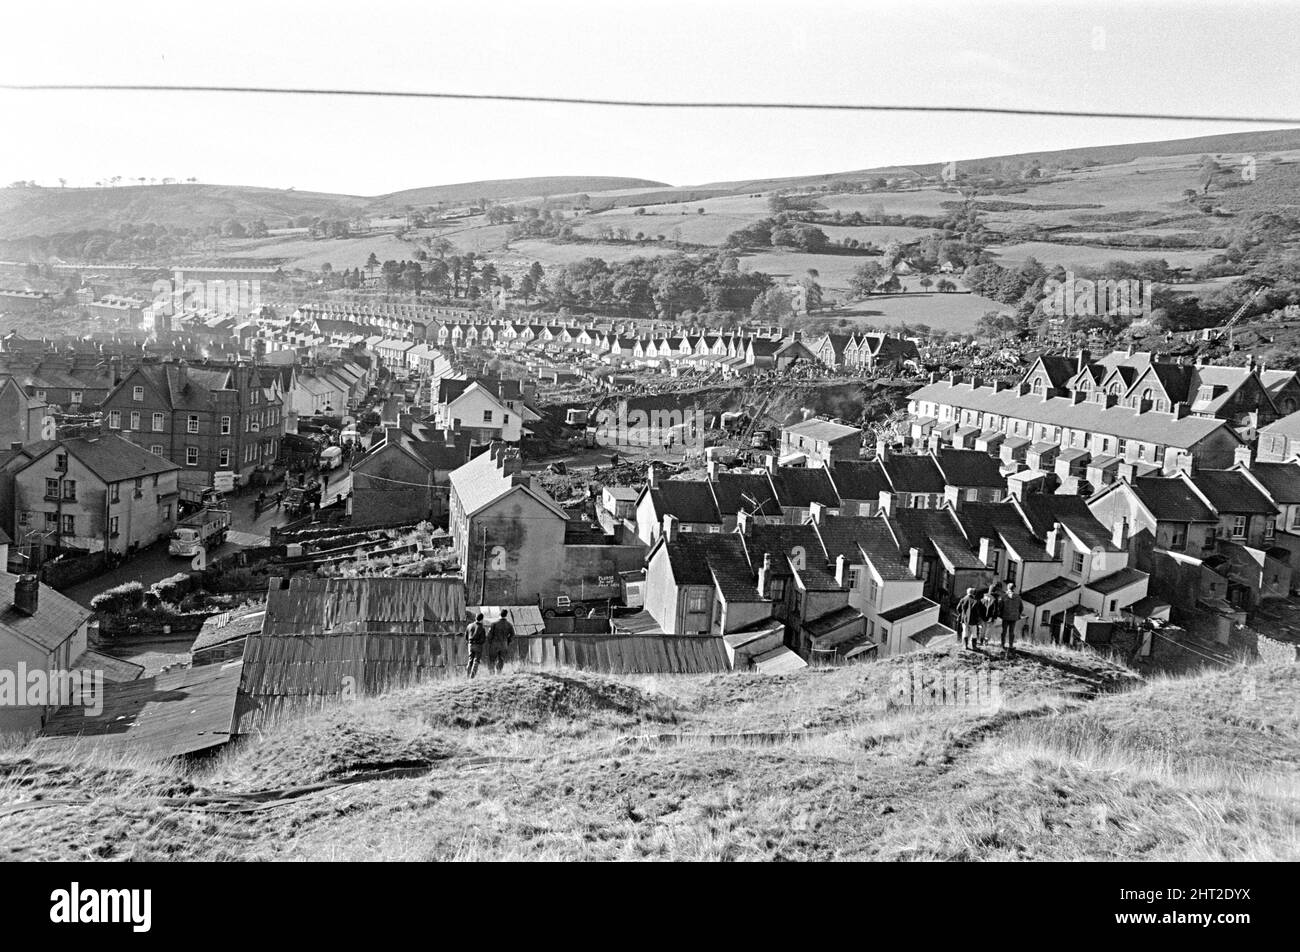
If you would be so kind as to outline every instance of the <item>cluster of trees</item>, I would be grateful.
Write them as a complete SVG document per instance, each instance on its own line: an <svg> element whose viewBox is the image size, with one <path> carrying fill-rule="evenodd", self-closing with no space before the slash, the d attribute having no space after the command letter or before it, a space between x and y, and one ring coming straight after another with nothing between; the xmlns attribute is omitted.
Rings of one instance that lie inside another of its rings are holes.
<svg viewBox="0 0 1300 952"><path fill-rule="evenodd" d="M445 298L473 300L490 295L496 287L510 291L515 284L509 275L501 274L493 262L480 260L472 251L443 258L432 258L425 261L388 259L381 264L372 252L364 267L365 277L380 276L387 290L417 293L429 292ZM328 264L321 269L327 276L327 281L341 287L359 287L363 284L362 269L346 270L336 278Z"/></svg>
<svg viewBox="0 0 1300 952"><path fill-rule="evenodd" d="M552 271L541 289L544 299L555 306L616 307L640 313L655 313L671 319L687 311L730 312L748 310L756 297L770 286L772 280L764 273L739 271L735 257L713 255L698 259L673 255L648 258L638 257L612 264L596 257L588 257Z"/></svg>
<svg viewBox="0 0 1300 952"><path fill-rule="evenodd" d="M509 239L526 238L551 238L566 239L574 237L573 225L564 219L563 213L555 209L527 206L519 212L517 221L511 225L508 234Z"/></svg>
<svg viewBox="0 0 1300 952"><path fill-rule="evenodd" d="M730 249L765 247L786 247L813 253L823 251L831 244L828 236L818 227L802 222L788 212L782 212L774 217L761 219L728 235L723 246Z"/></svg>

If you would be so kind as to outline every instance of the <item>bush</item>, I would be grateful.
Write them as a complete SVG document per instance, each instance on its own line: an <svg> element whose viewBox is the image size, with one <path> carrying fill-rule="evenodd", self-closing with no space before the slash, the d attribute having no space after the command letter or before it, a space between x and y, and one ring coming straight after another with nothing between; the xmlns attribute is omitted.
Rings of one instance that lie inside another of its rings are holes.
<svg viewBox="0 0 1300 952"><path fill-rule="evenodd" d="M195 589L195 577L189 572L181 572L155 583L150 589L149 594L164 602L175 604L179 604L185 596Z"/></svg>
<svg viewBox="0 0 1300 952"><path fill-rule="evenodd" d="M91 600L91 607L93 611L106 614L121 614L137 610L142 607L144 599L144 587L140 581L130 581L114 587L102 592Z"/></svg>

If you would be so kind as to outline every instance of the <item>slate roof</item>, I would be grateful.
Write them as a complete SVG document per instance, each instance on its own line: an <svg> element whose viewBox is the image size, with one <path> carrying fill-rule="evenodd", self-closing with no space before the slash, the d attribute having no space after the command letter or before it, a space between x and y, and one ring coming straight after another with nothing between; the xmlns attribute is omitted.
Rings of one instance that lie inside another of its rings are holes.
<svg viewBox="0 0 1300 952"><path fill-rule="evenodd" d="M827 567L827 557L815 527L811 525L768 524L751 526L746 534L741 535L752 571L756 575L765 553L770 553L774 559L773 570L781 576L792 571L798 575L806 588L816 591L840 590L840 586ZM787 560L796 546L804 550L805 564L803 569L791 569Z"/></svg>
<svg viewBox="0 0 1300 952"><path fill-rule="evenodd" d="M1131 483L1132 488L1139 499L1158 521L1191 522L1218 522L1217 515L1194 490L1179 477L1159 477L1149 476L1135 478Z"/></svg>
<svg viewBox="0 0 1300 952"><path fill-rule="evenodd" d="M834 508L839 506L840 501L829 475L825 469L820 468L812 469L797 467L778 467L769 477L778 502L784 507L810 508L811 502L819 502L826 506Z"/></svg>
<svg viewBox="0 0 1300 952"><path fill-rule="evenodd" d="M1237 470L1199 470L1191 475L1192 482L1218 512L1225 513L1276 514L1278 510L1268 499L1244 474Z"/></svg>
<svg viewBox="0 0 1300 952"><path fill-rule="evenodd" d="M724 594L738 589L745 581L753 578L744 546L739 535L726 534L681 532L670 542L662 543L667 552L674 579L678 585L714 585L716 570L720 584L725 583Z"/></svg>
<svg viewBox="0 0 1300 952"><path fill-rule="evenodd" d="M905 618L911 617L937 605L933 600L922 597L879 614L879 619L891 624Z"/></svg>
<svg viewBox="0 0 1300 952"><path fill-rule="evenodd" d="M1283 505L1300 503L1300 465L1292 463L1264 463L1256 462L1250 466L1250 473L1263 484L1274 501Z"/></svg>
<svg viewBox="0 0 1300 952"><path fill-rule="evenodd" d="M719 513L723 516L733 516L742 508L749 512L767 516L780 516L781 510L767 474L743 473L719 473L715 478L709 481Z"/></svg>
<svg viewBox="0 0 1300 952"><path fill-rule="evenodd" d="M933 494L943 492L945 488L944 478L934 458L929 455L908 455L900 454L891 456L881 464L891 488L897 492Z"/></svg>
<svg viewBox="0 0 1300 952"><path fill-rule="evenodd" d="M682 523L721 524L721 517L711 489L707 482L698 480L665 480L648 488L657 518L661 520L666 515L673 515Z"/></svg>
<svg viewBox="0 0 1300 952"><path fill-rule="evenodd" d="M940 554L957 569L967 568L976 569L984 567L972 551L969 543L961 531L950 509L899 509L887 518L900 538L899 552L915 547L926 553Z"/></svg>
<svg viewBox="0 0 1300 952"><path fill-rule="evenodd" d="M987 453L975 450L967 450L951 448L940 448L937 458L937 465L946 484L961 487L1002 488L1006 486L1006 480L1000 470L1000 461Z"/></svg>
<svg viewBox="0 0 1300 952"><path fill-rule="evenodd" d="M811 637L819 637L849 625L865 621L865 616L858 610L850 606L841 606L806 622L802 626L803 631Z"/></svg>
<svg viewBox="0 0 1300 952"><path fill-rule="evenodd" d="M1139 582L1149 577L1146 573L1133 568L1125 567L1101 579L1094 580L1087 585L1088 589L1104 595L1118 591L1128 586Z"/></svg>
<svg viewBox="0 0 1300 952"><path fill-rule="evenodd" d="M1039 606L1070 593L1080 588L1080 584L1064 577L1058 577L1026 591L1020 593L1022 600L1032 605Z"/></svg>
<svg viewBox="0 0 1300 952"><path fill-rule="evenodd" d="M37 645L48 652L60 647L91 616L92 612L46 585L39 585L37 614L33 616L25 615L14 608L14 588L20 576L0 571L0 614L0 629Z"/></svg>
<svg viewBox="0 0 1300 952"><path fill-rule="evenodd" d="M910 400L950 405L1038 423L1106 433L1118 438L1183 448L1194 446L1220 428L1228 428L1223 420L1191 416L1177 417L1172 413L1163 413L1150 410L1141 414L1135 408L1087 403L1075 404L1069 397L1035 398L1012 389L996 391L991 387L973 387L969 384L944 381L926 385L910 395Z"/></svg>
<svg viewBox="0 0 1300 952"><path fill-rule="evenodd" d="M95 436L68 439L52 444L51 448L62 447L105 483L112 483L182 469L179 465L153 453L115 434L106 433Z"/></svg>
<svg viewBox="0 0 1300 952"><path fill-rule="evenodd" d="M829 470L832 482L841 500L864 500L874 502L878 501L880 492L889 490L889 483L878 459L864 462L836 462Z"/></svg>
<svg viewBox="0 0 1300 952"><path fill-rule="evenodd" d="M1277 435L1292 438L1300 438L1300 410L1275 421L1260 429L1260 437Z"/></svg>

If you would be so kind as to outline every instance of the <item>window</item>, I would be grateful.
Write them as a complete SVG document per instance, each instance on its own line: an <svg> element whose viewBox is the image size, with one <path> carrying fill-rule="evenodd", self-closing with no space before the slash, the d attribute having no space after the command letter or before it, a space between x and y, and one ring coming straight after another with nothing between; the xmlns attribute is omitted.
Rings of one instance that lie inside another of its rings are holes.
<svg viewBox="0 0 1300 952"><path fill-rule="evenodd" d="M144 390L143 386L136 386L133 388L132 397L133 401L138 402L142 402L144 398Z"/></svg>
<svg viewBox="0 0 1300 952"><path fill-rule="evenodd" d="M50 499L57 499L59 494L59 480L56 478L46 478L45 483L45 498Z"/></svg>
<svg viewBox="0 0 1300 952"><path fill-rule="evenodd" d="M978 501L978 489L970 488L965 491L965 497L966 501Z"/></svg>
<svg viewBox="0 0 1300 952"><path fill-rule="evenodd" d="M1169 540L1168 546L1171 550L1180 551L1184 549L1186 544L1186 536L1187 528L1186 524L1178 524L1173 527Z"/></svg>
<svg viewBox="0 0 1300 952"><path fill-rule="evenodd" d="M1083 552L1074 552L1072 560L1072 570L1073 574L1081 575L1083 573L1085 560Z"/></svg>
<svg viewBox="0 0 1300 952"><path fill-rule="evenodd" d="M1292 507L1291 514L1291 528L1300 528L1300 506Z"/></svg>
<svg viewBox="0 0 1300 952"><path fill-rule="evenodd" d="M71 515L64 515L63 520L63 534L71 536L75 534L75 518Z"/></svg>
<svg viewBox="0 0 1300 952"><path fill-rule="evenodd" d="M137 499L142 498L143 492L142 494L143 480L138 478L134 480L133 496Z"/></svg>
<svg viewBox="0 0 1300 952"><path fill-rule="evenodd" d="M137 431L141 429L141 413L138 411L132 411L130 414L130 429Z"/></svg>
<svg viewBox="0 0 1300 952"><path fill-rule="evenodd" d="M483 422L488 423L492 423L492 415L493 411L489 409L483 412Z"/></svg>
<svg viewBox="0 0 1300 952"><path fill-rule="evenodd" d="M702 593L693 592L688 595L687 612L692 613L701 613L707 610L707 600L706 595Z"/></svg>
<svg viewBox="0 0 1300 952"><path fill-rule="evenodd" d="M191 466L197 466L199 454L198 448L193 446L188 446L186 449L186 465Z"/></svg>
<svg viewBox="0 0 1300 952"><path fill-rule="evenodd" d="M231 432L231 416L222 416L220 419L220 435L229 435Z"/></svg>
<svg viewBox="0 0 1300 952"><path fill-rule="evenodd" d="M1125 455L1127 450L1127 440L1123 439L1119 439L1117 443L1117 455L1121 456L1121 457Z"/></svg>
<svg viewBox="0 0 1300 952"><path fill-rule="evenodd" d="M164 505L163 514L164 520L170 520L172 516L172 508L170 503Z"/></svg>
<svg viewBox="0 0 1300 952"><path fill-rule="evenodd" d="M1274 538L1276 527L1276 522L1272 519L1268 519L1265 524L1263 540L1270 541Z"/></svg>
<svg viewBox="0 0 1300 952"><path fill-rule="evenodd" d="M219 453L219 465L223 467L228 467L230 464L230 448L222 448Z"/></svg>
<svg viewBox="0 0 1300 952"><path fill-rule="evenodd" d="M162 432L164 428L164 415L159 412L152 413L152 428L153 432Z"/></svg>
<svg viewBox="0 0 1300 952"><path fill-rule="evenodd" d="M195 414L189 414L187 421L187 432L193 434L199 432L199 417Z"/></svg>
<svg viewBox="0 0 1300 952"><path fill-rule="evenodd" d="M1138 444L1137 453L1137 461L1144 461L1146 456L1146 448L1145 444Z"/></svg>
<svg viewBox="0 0 1300 952"><path fill-rule="evenodd" d="M19 514L19 524L23 526L31 526L31 512L28 510L22 510Z"/></svg>
<svg viewBox="0 0 1300 952"><path fill-rule="evenodd" d="M58 528L58 514L54 512L45 512L45 526L47 530L53 530Z"/></svg>
<svg viewBox="0 0 1300 952"><path fill-rule="evenodd" d="M121 425L121 412L114 410L109 412L108 419L110 429L120 429Z"/></svg>
<svg viewBox="0 0 1300 952"><path fill-rule="evenodd" d="M71 479L65 479L63 482L63 500L76 501L76 481Z"/></svg>
<svg viewBox="0 0 1300 952"><path fill-rule="evenodd" d="M115 537L119 535L119 516L112 516L109 521L110 537Z"/></svg>
<svg viewBox="0 0 1300 952"><path fill-rule="evenodd" d="M110 500L112 503L116 503L120 502L120 484L114 482L110 487Z"/></svg>
<svg viewBox="0 0 1300 952"><path fill-rule="evenodd" d="M162 457L164 448L161 444L153 444L150 448L150 452L154 455Z"/></svg>
<svg viewBox="0 0 1300 952"><path fill-rule="evenodd" d="M869 581L867 604L874 606L877 604L879 597L879 584L873 579Z"/></svg>
<svg viewBox="0 0 1300 952"><path fill-rule="evenodd" d="M1245 515L1236 515L1233 522L1232 535L1233 538L1244 538L1246 534L1247 518Z"/></svg>
<svg viewBox="0 0 1300 952"><path fill-rule="evenodd" d="M70 403L75 404L79 404L83 402L83 392L81 391L74 390L70 392Z"/></svg>
<svg viewBox="0 0 1300 952"><path fill-rule="evenodd" d="M848 579L848 585L851 590L858 590L861 580L861 569L857 566L849 566L847 571Z"/></svg>
<svg viewBox="0 0 1300 952"><path fill-rule="evenodd" d="M47 394L46 390L38 389L35 394L37 399L43 401L47 400Z"/></svg>

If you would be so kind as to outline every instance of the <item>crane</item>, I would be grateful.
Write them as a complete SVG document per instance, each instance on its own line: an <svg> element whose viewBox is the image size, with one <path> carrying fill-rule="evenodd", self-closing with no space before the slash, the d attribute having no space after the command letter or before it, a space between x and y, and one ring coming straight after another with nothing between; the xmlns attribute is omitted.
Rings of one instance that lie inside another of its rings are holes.
<svg viewBox="0 0 1300 952"><path fill-rule="evenodd" d="M1226 333L1231 333L1233 327L1239 322L1255 299L1266 289L1268 285L1259 285L1251 294L1236 310L1226 322L1217 328L1207 330L1205 340L1218 340Z"/></svg>

